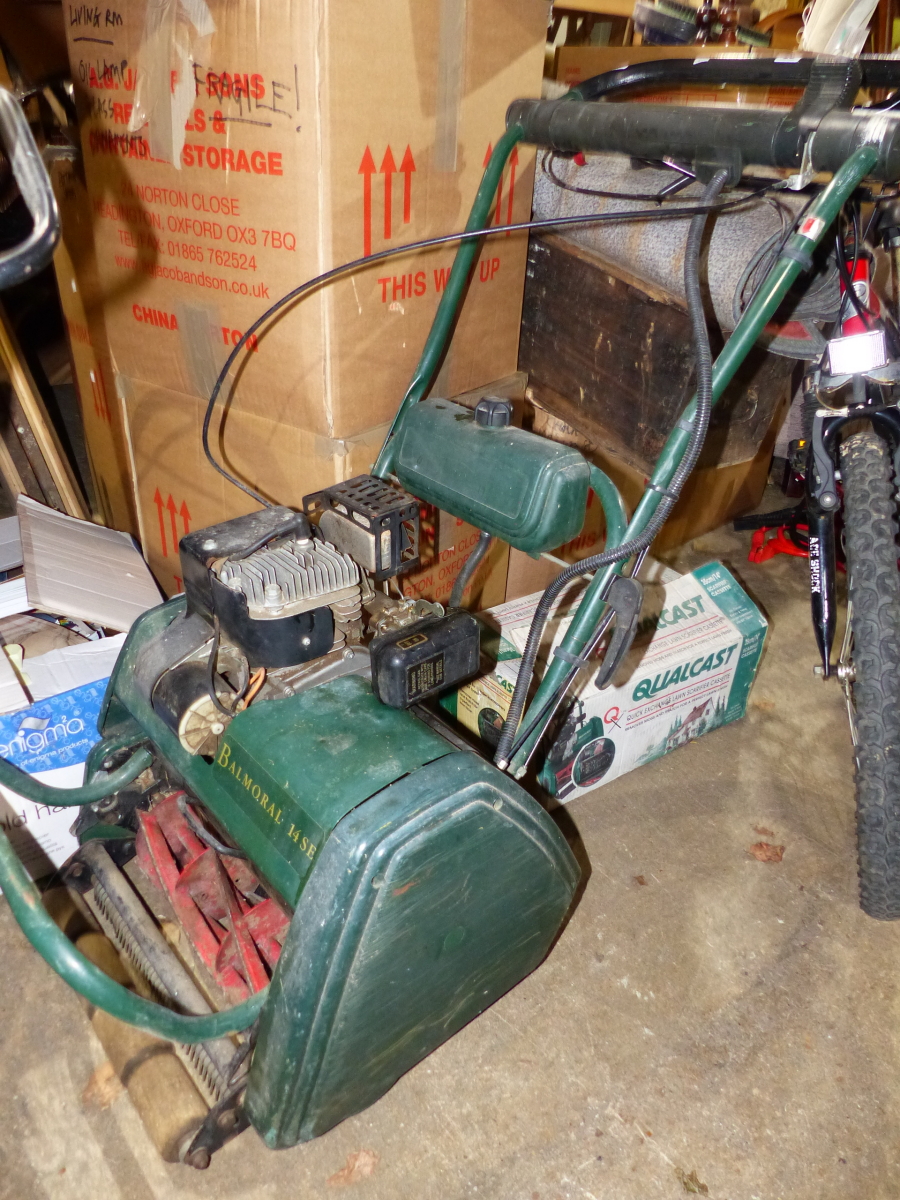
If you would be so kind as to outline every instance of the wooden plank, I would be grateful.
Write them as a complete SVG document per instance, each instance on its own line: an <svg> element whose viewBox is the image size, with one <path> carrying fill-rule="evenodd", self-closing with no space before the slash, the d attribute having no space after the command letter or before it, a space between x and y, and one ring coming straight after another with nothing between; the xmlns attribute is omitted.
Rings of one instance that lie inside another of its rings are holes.
<svg viewBox="0 0 900 1200"><path fill-rule="evenodd" d="M19 495L27 494L23 480L4 440L0 437L0 473L14 503Z"/></svg>
<svg viewBox="0 0 900 1200"><path fill-rule="evenodd" d="M85 519L89 517L82 494L30 371L22 355L21 349L4 307L0 303L0 357L7 372L25 418L66 512L70 515Z"/></svg>
<svg viewBox="0 0 900 1200"><path fill-rule="evenodd" d="M631 18L634 7L634 0L567 0L563 5L554 4L554 13L571 11L575 12L595 14L603 16L617 16Z"/></svg>

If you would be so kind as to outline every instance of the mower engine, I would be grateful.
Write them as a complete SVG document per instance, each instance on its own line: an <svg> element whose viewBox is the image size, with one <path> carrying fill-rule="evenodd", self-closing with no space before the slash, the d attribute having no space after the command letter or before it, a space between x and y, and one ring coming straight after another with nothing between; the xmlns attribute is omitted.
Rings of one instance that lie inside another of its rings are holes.
<svg viewBox="0 0 900 1200"><path fill-rule="evenodd" d="M189 534L180 545L185 594L147 613L133 625L111 680L86 779L113 770L142 744L153 751L153 764L130 787L81 810L76 826L81 845L67 877L126 962L142 993L187 1013L203 1014L240 1002L268 986L268 997L253 1033L177 1048L210 1113L179 1140L177 1157L203 1167L217 1147L251 1122L273 1148L312 1138L377 1099L397 1078L531 971L545 955L571 902L580 871L554 823L524 791L455 736L422 702L454 686L479 668L478 624L470 614L388 594L388 579L418 564L418 501L392 484L363 476L307 499L308 516L285 508L267 509Z"/></svg>

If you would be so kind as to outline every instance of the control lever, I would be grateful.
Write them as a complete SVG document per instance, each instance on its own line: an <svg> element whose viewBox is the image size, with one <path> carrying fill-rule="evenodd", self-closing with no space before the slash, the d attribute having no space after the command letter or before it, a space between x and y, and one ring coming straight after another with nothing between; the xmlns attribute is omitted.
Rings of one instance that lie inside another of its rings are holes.
<svg viewBox="0 0 900 1200"><path fill-rule="evenodd" d="M616 576L611 585L606 600L615 615L615 625L609 645L595 680L596 686L601 690L610 684L618 668L631 646L635 637L643 600L643 585L632 577Z"/></svg>

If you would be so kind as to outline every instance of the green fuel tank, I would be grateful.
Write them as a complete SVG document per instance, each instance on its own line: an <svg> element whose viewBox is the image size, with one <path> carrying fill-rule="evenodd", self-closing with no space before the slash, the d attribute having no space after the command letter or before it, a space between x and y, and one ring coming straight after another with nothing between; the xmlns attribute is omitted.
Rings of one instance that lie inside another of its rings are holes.
<svg viewBox="0 0 900 1200"><path fill-rule="evenodd" d="M592 469L579 451L513 426L492 427L479 424L471 410L444 400L430 399L408 408L396 436L395 472L402 485L414 495L465 520L533 556L565 544L582 530Z"/></svg>

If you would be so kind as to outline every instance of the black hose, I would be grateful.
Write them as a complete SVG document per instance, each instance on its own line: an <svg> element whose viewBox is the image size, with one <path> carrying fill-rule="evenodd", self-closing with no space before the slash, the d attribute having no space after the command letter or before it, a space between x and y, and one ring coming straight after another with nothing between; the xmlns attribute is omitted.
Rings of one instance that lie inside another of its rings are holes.
<svg viewBox="0 0 900 1200"><path fill-rule="evenodd" d="M700 251L708 217L704 214L693 217L686 241L684 267L685 291L697 362L697 400L691 435L688 446L656 511L641 534L627 542L567 567L545 591L534 614L520 665L513 695L494 758L496 765L505 768L523 712L546 619L558 595L575 578L585 573L629 558L649 546L664 524L685 482L695 465L704 441L712 408L712 359L699 276ZM728 177L728 171L720 170L713 177L704 191L701 202L706 205L720 193Z"/></svg>
<svg viewBox="0 0 900 1200"><path fill-rule="evenodd" d="M778 59L669 59L661 58L647 62L634 64L594 76L576 85L570 93L582 99L593 101L630 90L683 84L692 85L716 85L806 87L811 77L814 58L790 60ZM856 59L862 74L862 87L872 88L900 86L900 61L889 56L861 55Z"/></svg>
<svg viewBox="0 0 900 1200"><path fill-rule="evenodd" d="M848 299L867 329L871 328L870 313L857 294L853 281L860 254L860 241L858 215L854 209L852 221L854 234L854 246L852 267L848 268L846 262L846 250L839 220L836 227L836 256L839 273L844 286L844 295L838 320L842 321Z"/></svg>
<svg viewBox="0 0 900 1200"><path fill-rule="evenodd" d="M484 531L480 531L478 541L465 561L453 586L448 605L450 610L457 609L461 606L464 592L475 572L487 553L493 539L492 535Z"/></svg>
<svg viewBox="0 0 900 1200"><path fill-rule="evenodd" d="M234 708L230 709L224 706L219 699L215 684L216 672L220 639L220 628L218 616L214 615L213 622L214 632L209 656L207 662L207 690L215 708L223 715L230 718L235 715ZM237 704L246 690L246 686L243 692L234 697L233 704Z"/></svg>
<svg viewBox="0 0 900 1200"><path fill-rule="evenodd" d="M185 819L188 825L201 841L221 855L241 859L247 859L247 854L239 849L225 845L206 828L193 813L188 803L187 796L183 792L176 801L179 811Z"/></svg>

